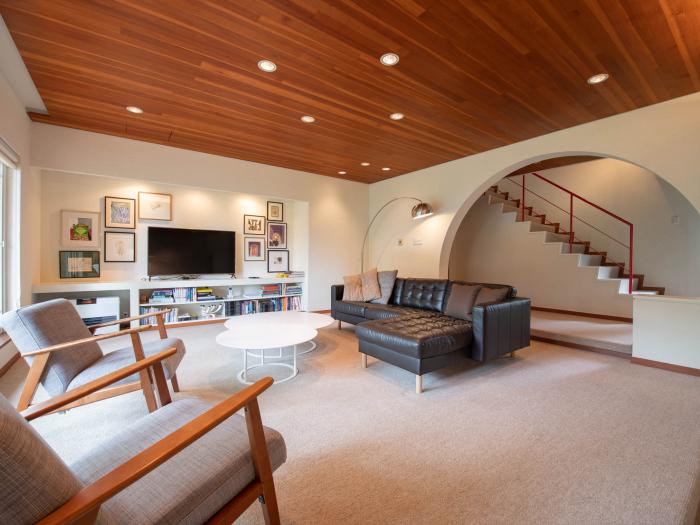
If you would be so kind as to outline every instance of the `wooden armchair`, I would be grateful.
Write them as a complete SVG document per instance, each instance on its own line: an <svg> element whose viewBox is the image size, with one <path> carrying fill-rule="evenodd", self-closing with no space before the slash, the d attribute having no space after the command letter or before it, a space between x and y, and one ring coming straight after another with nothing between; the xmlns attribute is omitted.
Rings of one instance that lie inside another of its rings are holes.
<svg viewBox="0 0 700 525"><path fill-rule="evenodd" d="M23 410L30 406L40 382L51 396L58 396L131 363L174 346L177 350L165 363L164 372L175 392L179 391L176 370L185 353L185 347L180 339L168 337L163 318L170 310L164 310L156 314L147 314L87 327L71 303L64 299L55 299L5 313L0 319L0 323L31 367L18 402L18 410ZM136 375L125 378L108 388L76 401L65 409L141 389L144 394L149 411L154 411L157 405L152 383L157 379L144 368ZM98 328L156 316L160 339L142 343L140 333L153 327L147 325L95 336L92 332ZM132 345L104 354L96 342L129 334Z"/></svg>
<svg viewBox="0 0 700 525"><path fill-rule="evenodd" d="M0 395L0 446L5 459L0 465L0 523L70 524L74 523L155 524L230 524L259 498L266 523L279 524L279 516L272 472L286 460L286 447L281 434L262 425L257 397L274 383L271 378L265 378L215 405L192 399L170 402L169 397L162 399L164 406L126 427L73 464L67 465L53 452L27 421L59 409L137 372L151 369L156 377L163 376L162 361L173 356L177 350L173 348L146 358L48 401L34 405L20 414ZM241 409L245 409L245 418L235 414Z"/></svg>

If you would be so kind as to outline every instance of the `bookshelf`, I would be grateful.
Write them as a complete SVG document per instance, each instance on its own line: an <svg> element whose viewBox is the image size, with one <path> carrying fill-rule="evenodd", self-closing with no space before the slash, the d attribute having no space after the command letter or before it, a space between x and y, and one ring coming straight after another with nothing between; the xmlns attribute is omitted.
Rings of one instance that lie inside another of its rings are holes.
<svg viewBox="0 0 700 525"><path fill-rule="evenodd" d="M121 317L143 313L148 313L148 309L177 309L168 322L169 326L219 322L236 315L247 315L264 311L307 310L306 280L304 276L284 277L237 278L217 277L182 280L87 281L68 281L53 283L37 283L32 286L32 296L33 302L59 297L96 297L121 296ZM197 297L196 292L198 288L210 289L207 294ZM210 314L204 312L202 307L210 307L216 311ZM171 294L166 293L156 294L153 301L155 291L171 290Z"/></svg>
<svg viewBox="0 0 700 525"><path fill-rule="evenodd" d="M302 310L303 283L299 281L294 282L267 282L259 284L233 285L217 285L218 283L201 286L184 286L139 289L139 314L155 313L164 309L172 309L166 317L166 324L175 324L207 321L208 322L240 315L248 315L262 312ZM140 324L155 324L155 317L141 319Z"/></svg>

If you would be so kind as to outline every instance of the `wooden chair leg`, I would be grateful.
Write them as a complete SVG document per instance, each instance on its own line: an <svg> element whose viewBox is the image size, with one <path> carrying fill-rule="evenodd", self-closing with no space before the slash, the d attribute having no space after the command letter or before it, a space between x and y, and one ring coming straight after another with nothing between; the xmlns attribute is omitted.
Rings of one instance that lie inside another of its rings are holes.
<svg viewBox="0 0 700 525"><path fill-rule="evenodd" d="M362 368L367 368L367 354L361 353L361 364Z"/></svg>
<svg viewBox="0 0 700 525"><path fill-rule="evenodd" d="M157 405L149 372L149 371L145 369L140 371L139 372L140 382L149 412L153 412L157 409ZM132 333L131 336L134 353L137 360L141 360L145 358L141 341L138 333Z"/></svg>
<svg viewBox="0 0 700 525"><path fill-rule="evenodd" d="M153 375L155 379L156 389L158 393L160 404L161 407L168 404L172 401L163 368L162 363L158 363L153 366Z"/></svg>
<svg viewBox="0 0 700 525"><path fill-rule="evenodd" d="M257 399L253 399L245 408L245 415L251 451L256 477L261 482L263 491L261 502L265 523L268 525L279 525L280 521L279 512L269 456L266 443Z"/></svg>
<svg viewBox="0 0 700 525"><path fill-rule="evenodd" d="M178 381L176 374L173 374L170 380L174 392L180 392L180 389Z"/></svg>
<svg viewBox="0 0 700 525"><path fill-rule="evenodd" d="M50 356L51 355L48 353L36 355L32 360L29 372L24 384L18 403L17 410L21 412L29 407L38 387L42 374Z"/></svg>
<svg viewBox="0 0 700 525"><path fill-rule="evenodd" d="M422 376L420 375L416 375L416 392L417 394L421 394L423 391L422 380Z"/></svg>

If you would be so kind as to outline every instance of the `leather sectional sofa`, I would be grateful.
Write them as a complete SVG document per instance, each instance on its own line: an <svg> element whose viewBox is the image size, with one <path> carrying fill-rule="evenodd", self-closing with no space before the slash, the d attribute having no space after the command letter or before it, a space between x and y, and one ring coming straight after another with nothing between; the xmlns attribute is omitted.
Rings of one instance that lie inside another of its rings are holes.
<svg viewBox="0 0 700 525"><path fill-rule="evenodd" d="M342 301L344 285L332 285L331 316L338 320L358 325L356 329L363 366L366 367L366 355L372 356L416 374L416 392L422 392L422 375L456 363L465 356L481 363L510 353L530 345L530 299L516 297L516 289L507 285L428 279L411 279L397 278L388 305L353 301ZM478 284L486 288L508 288L504 301L474 306L470 320L459 319L444 314L451 288L455 284Z"/></svg>

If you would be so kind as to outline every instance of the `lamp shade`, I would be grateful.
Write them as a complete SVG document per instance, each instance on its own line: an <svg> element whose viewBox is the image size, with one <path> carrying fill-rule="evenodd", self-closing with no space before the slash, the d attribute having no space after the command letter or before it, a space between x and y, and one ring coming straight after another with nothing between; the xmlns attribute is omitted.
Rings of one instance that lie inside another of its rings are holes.
<svg viewBox="0 0 700 525"><path fill-rule="evenodd" d="M433 209L429 204L424 202L420 202L413 207L411 211L411 215L413 219L419 219L424 218L433 214Z"/></svg>

